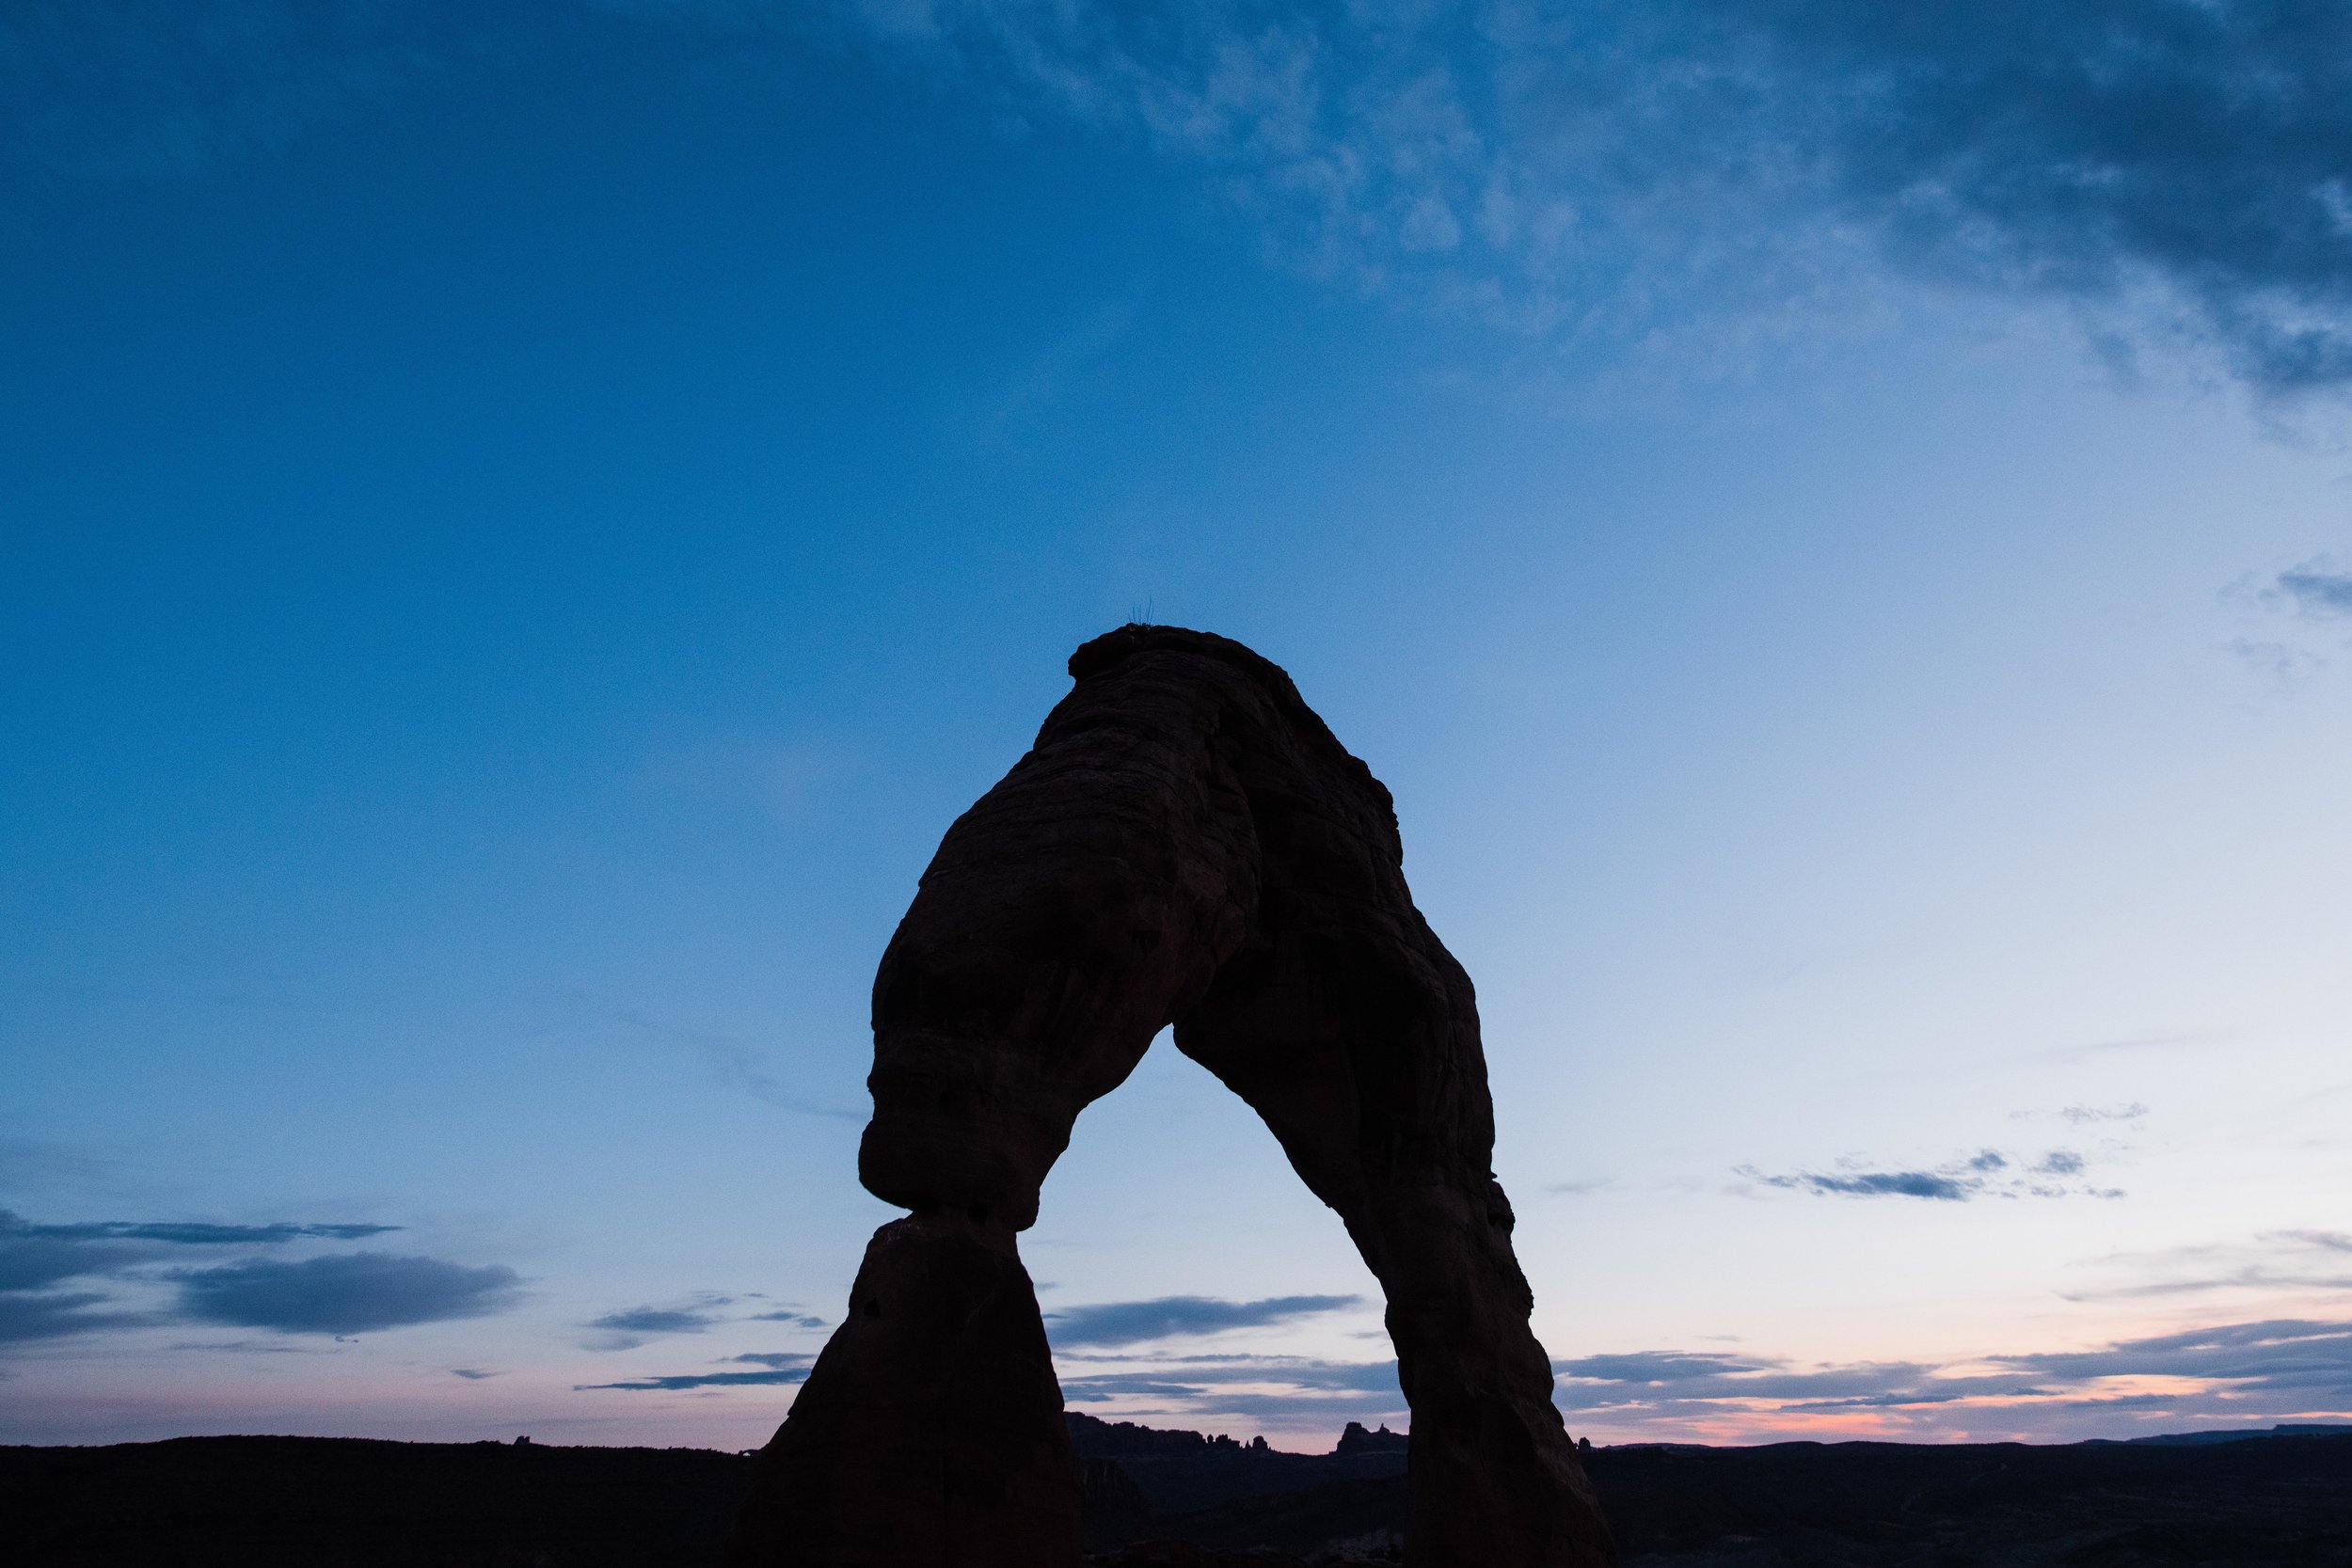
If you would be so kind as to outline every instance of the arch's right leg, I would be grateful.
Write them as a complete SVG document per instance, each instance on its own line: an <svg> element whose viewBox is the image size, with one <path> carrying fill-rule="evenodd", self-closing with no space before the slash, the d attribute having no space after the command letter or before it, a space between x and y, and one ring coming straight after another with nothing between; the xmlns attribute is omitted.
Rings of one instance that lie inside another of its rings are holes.
<svg viewBox="0 0 2352 1568"><path fill-rule="evenodd" d="M1337 1211L1387 1296L1387 1321L1410 1412L1408 1568L1608 1568L1614 1553L1596 1499L1551 1399L1551 1369L1528 1323L1534 1298L1511 1247L1512 1210L1491 1174L1492 1114L1470 979L1406 901L1387 909L1287 885L1270 864L1265 904L1285 913L1231 961L1202 1003L1177 1023L1176 1042L1258 1110L1310 1188Z"/></svg>

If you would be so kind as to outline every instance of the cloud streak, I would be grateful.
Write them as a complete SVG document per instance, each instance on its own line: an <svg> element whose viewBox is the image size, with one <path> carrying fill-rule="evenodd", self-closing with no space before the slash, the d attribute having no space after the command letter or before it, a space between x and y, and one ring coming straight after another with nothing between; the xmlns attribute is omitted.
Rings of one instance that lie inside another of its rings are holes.
<svg viewBox="0 0 2352 1568"><path fill-rule="evenodd" d="M609 1313L590 1321L588 1326L624 1334L642 1335L660 1335L701 1332L722 1320L707 1308L661 1308L647 1307Z"/></svg>
<svg viewBox="0 0 2352 1568"><path fill-rule="evenodd" d="M2077 1301L2152 1299L2246 1291L2264 1292L2352 1291L2352 1235L2328 1230L2288 1229L2259 1234L2247 1242L2170 1248L2155 1252L2117 1254L2097 1260L2096 1266L2110 1275L2122 1274L2120 1281L2065 1291L2066 1299Z"/></svg>
<svg viewBox="0 0 2352 1568"><path fill-rule="evenodd" d="M1353 1295L1298 1295L1241 1302L1188 1295L1075 1307L1047 1316L1048 1337L1059 1347L1114 1346L1171 1338L1206 1335L1242 1328L1259 1328L1360 1305L1362 1298Z"/></svg>
<svg viewBox="0 0 2352 1568"><path fill-rule="evenodd" d="M795 1385L806 1380L806 1370L780 1370L670 1375L602 1384L575 1386L575 1391L616 1390L634 1391L675 1391L709 1387Z"/></svg>
<svg viewBox="0 0 2352 1568"><path fill-rule="evenodd" d="M0 1291L25 1290L77 1277L108 1274L143 1259L165 1256L171 1247L276 1246L305 1240L358 1240L387 1233L401 1227L377 1224L303 1224L231 1225L174 1221L108 1221L34 1223L12 1212L0 1209Z"/></svg>
<svg viewBox="0 0 2352 1568"><path fill-rule="evenodd" d="M138 1314L90 1310L110 1299L101 1292L71 1291L35 1293L11 1291L0 1292L0 1344L22 1343L103 1330L135 1326L153 1320Z"/></svg>
<svg viewBox="0 0 2352 1568"><path fill-rule="evenodd" d="M804 1382L814 1362L813 1355L780 1354L747 1354L729 1358L732 1362L758 1364L763 1370L755 1371L728 1371L663 1375L599 1384L575 1386L575 1391L682 1391L706 1388L789 1386Z"/></svg>
<svg viewBox="0 0 2352 1568"><path fill-rule="evenodd" d="M1809 1190L1818 1194L1857 1196L1898 1196L1946 1201L1962 1201L1974 1195L1977 1183L1927 1171L1897 1171L1893 1172L1867 1172L1850 1176L1804 1173L1758 1178L1768 1186Z"/></svg>
<svg viewBox="0 0 2352 1568"><path fill-rule="evenodd" d="M0 1236L17 1235L36 1240L75 1242L103 1240L149 1241L180 1245L266 1245L309 1239L347 1240L364 1239L398 1230L403 1227L379 1224L313 1224L225 1225L193 1222L92 1222L33 1225L12 1214L0 1210Z"/></svg>
<svg viewBox="0 0 2352 1568"><path fill-rule="evenodd" d="M1963 1202L1987 1196L2043 1198L2080 1196L2114 1198L2125 1196L2118 1189L2092 1186L2084 1179L2090 1163L2078 1151L2060 1148L2046 1151L2028 1163L1990 1148L1931 1168L1872 1169L1859 1162L1848 1161L1836 1170L1768 1174L1752 1165L1736 1166L1735 1174L1765 1188L1811 1193L1815 1196L1914 1198L1940 1202Z"/></svg>
<svg viewBox="0 0 2352 1568"><path fill-rule="evenodd" d="M791 1307L738 1316L723 1310L737 1304L737 1297L703 1291L690 1298L687 1305L667 1307L651 1305L612 1311L589 1321L585 1326L601 1332L602 1337L591 1343L590 1348L602 1351L632 1350L655 1338L684 1334L700 1334L716 1325L737 1321L780 1323L812 1330L825 1326L822 1319Z"/></svg>

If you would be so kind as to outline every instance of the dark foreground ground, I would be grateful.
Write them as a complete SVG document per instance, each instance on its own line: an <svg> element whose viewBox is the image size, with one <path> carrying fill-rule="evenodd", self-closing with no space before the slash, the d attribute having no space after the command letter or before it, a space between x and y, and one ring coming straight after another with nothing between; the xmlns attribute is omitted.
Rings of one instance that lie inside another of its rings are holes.
<svg viewBox="0 0 2352 1568"><path fill-rule="evenodd" d="M2352 1565L2352 1433L2269 1435L2217 1444L1921 1447L1865 1443L1726 1449L1606 1448L1587 1459L1629 1565L1642 1568L2105 1568L2142 1565ZM744 1457L699 1450L416 1444L280 1437L221 1437L82 1449L0 1448L0 1558L20 1568L589 1568L710 1564L748 1471ZM1391 1562L1405 1511L1402 1447L1367 1438L1330 1455L1294 1455L1082 1420L1077 1424L1091 1526L1105 1568L1290 1568L1296 1563Z"/></svg>

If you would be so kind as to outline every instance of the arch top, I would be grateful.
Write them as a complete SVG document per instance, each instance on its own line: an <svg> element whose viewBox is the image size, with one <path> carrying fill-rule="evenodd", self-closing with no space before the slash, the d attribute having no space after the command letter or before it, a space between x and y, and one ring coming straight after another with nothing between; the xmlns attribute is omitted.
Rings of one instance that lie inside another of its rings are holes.
<svg viewBox="0 0 2352 1568"><path fill-rule="evenodd" d="M1210 660L1242 673L1267 705L1266 716L1327 765L1340 768L1345 783L1336 792L1326 780L1323 793L1362 792L1376 800L1393 839L1397 837L1392 797L1362 760L1350 752L1302 695L1288 671L1240 641L1213 633L1175 626L1130 622L1083 642L1067 659L1068 672L1079 688L1116 673L1140 655L1168 654ZM1041 746L1053 729L1050 715L1047 729L1039 736Z"/></svg>
<svg viewBox="0 0 2352 1568"><path fill-rule="evenodd" d="M1216 634L1168 625L1129 622L1087 641L1072 653L1066 665L1073 679L1083 680L1116 666L1135 654L1150 650L1168 649L1220 658L1250 673L1265 684L1305 705L1286 671L1242 643Z"/></svg>

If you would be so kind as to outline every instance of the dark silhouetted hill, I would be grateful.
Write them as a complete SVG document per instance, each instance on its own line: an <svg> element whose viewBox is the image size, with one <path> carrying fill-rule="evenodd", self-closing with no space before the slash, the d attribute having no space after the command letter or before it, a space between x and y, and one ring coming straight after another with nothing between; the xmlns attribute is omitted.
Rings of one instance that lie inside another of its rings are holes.
<svg viewBox="0 0 2352 1568"><path fill-rule="evenodd" d="M454 1445L299 1437L226 1436L91 1448L0 1448L0 1559L20 1568L622 1568L711 1564L742 1490L748 1459L707 1450L577 1448L488 1443Z"/></svg>
<svg viewBox="0 0 2352 1568"><path fill-rule="evenodd" d="M2352 1432L2293 1429L2058 1447L1791 1443L1755 1448L1627 1447L1585 1455L1628 1568L2352 1568ZM288 1437L220 1437L91 1448L0 1448L0 1560L17 1568L698 1568L711 1565L748 1476L747 1458L705 1450L417 1444ZM1369 1432L1322 1455L1072 1417L1098 1568L1268 1568L1397 1560L1406 1512L1404 1436Z"/></svg>

